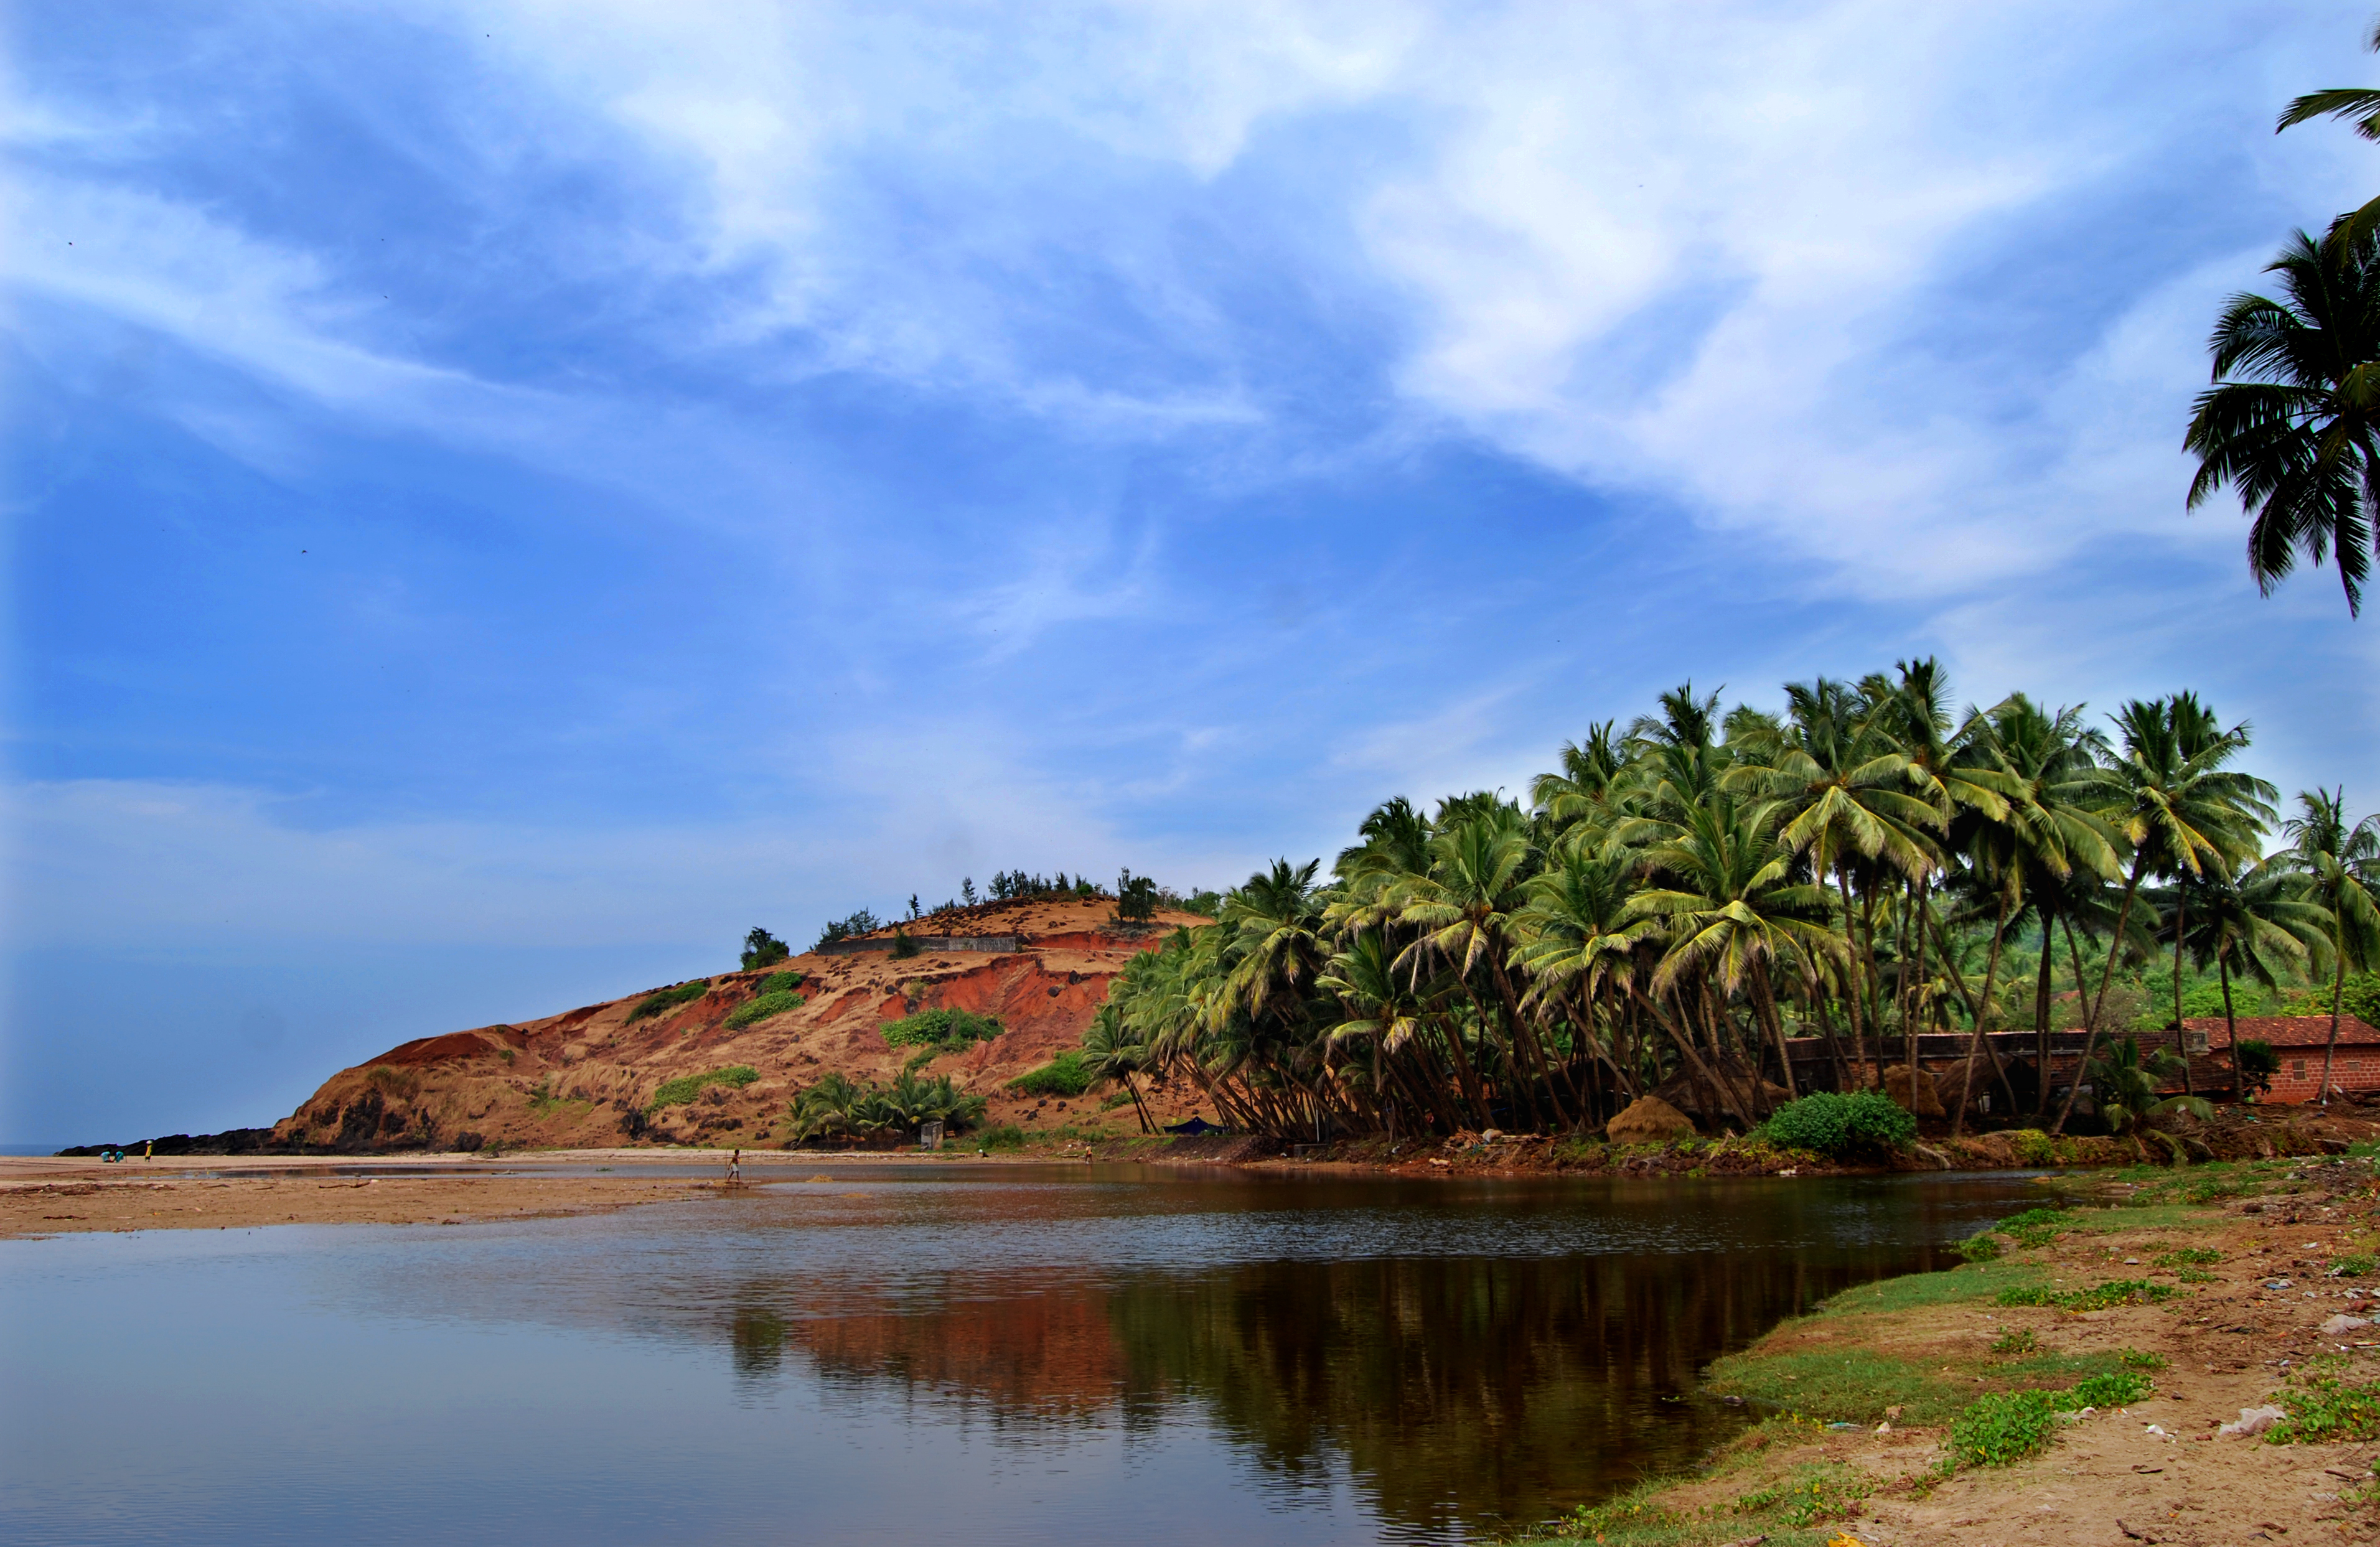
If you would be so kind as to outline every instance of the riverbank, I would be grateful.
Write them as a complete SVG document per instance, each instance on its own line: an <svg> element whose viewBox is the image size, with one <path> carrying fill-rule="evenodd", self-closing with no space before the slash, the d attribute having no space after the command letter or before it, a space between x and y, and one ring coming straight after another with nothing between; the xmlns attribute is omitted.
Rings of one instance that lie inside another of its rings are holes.
<svg viewBox="0 0 2380 1547"><path fill-rule="evenodd" d="M2367 1158L2240 1163L2047 1180L2044 1209L2019 1215L1971 1249L1992 1259L1852 1290L1711 1367L1706 1389L1765 1415L1694 1475L1654 1483L1564 1523L1538 1541L1620 1547L1815 1547L1846 1537L1864 1547L2119 1547L2137 1541L2228 1547L2250 1541L2379 1541L2380 1327L2325 1323L2380 1313L2380 1196ZM2219 1425L2274 1402L2291 1414L2305 1444L2220 1435ZM1967 1445L2022 1451L2027 1425L2038 1425L2047 1444L2004 1465L1979 1464Z"/></svg>

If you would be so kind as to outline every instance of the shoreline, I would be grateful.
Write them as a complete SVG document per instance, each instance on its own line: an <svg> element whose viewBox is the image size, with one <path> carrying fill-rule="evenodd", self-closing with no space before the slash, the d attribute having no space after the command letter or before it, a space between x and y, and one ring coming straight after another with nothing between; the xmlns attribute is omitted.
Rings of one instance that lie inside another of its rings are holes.
<svg viewBox="0 0 2380 1547"><path fill-rule="evenodd" d="M2004 1220L1961 1267L1877 1281L1840 1294L1708 1368L1702 1389L1760 1415L1693 1473L1654 1481L1522 1540L1535 1547L1593 1542L1608 1547L2097 1547L2143 1541L2218 1547L2262 1541L2380 1541L2380 1443L2374 1408L2313 1444L2219 1436L2217 1426L2275 1401L2296 1415L2318 1411L2320 1380L2380 1390L2380 1327L2320 1329L2336 1313L2380 1318L2380 1194L2371 1159L2265 1161L2046 1179L2075 1206ZM2046 1447L2005 1465L1954 1464L1954 1424L1980 1433L1978 1399L2027 1391L2048 1393L2042 1407L2080 1412L2056 1420Z"/></svg>

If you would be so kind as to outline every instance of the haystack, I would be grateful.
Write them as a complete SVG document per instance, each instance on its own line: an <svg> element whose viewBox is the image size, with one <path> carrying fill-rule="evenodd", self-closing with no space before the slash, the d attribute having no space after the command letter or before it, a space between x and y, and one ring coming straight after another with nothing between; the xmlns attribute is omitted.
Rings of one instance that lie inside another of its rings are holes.
<svg viewBox="0 0 2380 1547"><path fill-rule="evenodd" d="M1941 1118L1946 1115L1935 1078L1921 1069L1915 1071L1914 1096L1912 1100L1911 1070L1906 1063L1888 1066L1883 1072L1884 1091L1894 1102L1921 1118Z"/></svg>
<svg viewBox="0 0 2380 1547"><path fill-rule="evenodd" d="M1605 1130L1608 1142L1620 1145L1656 1143L1693 1136L1696 1130L1693 1121L1677 1108L1655 1094L1641 1096L1609 1120Z"/></svg>

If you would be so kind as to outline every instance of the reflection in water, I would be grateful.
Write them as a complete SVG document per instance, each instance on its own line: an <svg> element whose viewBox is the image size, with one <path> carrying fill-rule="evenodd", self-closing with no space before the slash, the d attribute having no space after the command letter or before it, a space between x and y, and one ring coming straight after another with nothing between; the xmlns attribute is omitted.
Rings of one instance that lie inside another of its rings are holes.
<svg viewBox="0 0 2380 1547"><path fill-rule="evenodd" d="M2020 1206L2024 1184L2006 1177L1882 1181L1463 1182L957 1166L838 1169L835 1178L594 1217L469 1227L170 1232L0 1244L0 1540L30 1543L492 1541L564 1545L705 1539L862 1543L961 1532L971 1543L1325 1544L1502 1536L1697 1456L1743 1420L1693 1395L1699 1368L1845 1284L1927 1265L1937 1248Z"/></svg>
<svg viewBox="0 0 2380 1547"><path fill-rule="evenodd" d="M1691 1461L1743 1423L1743 1414L1692 1394L1699 1369L1847 1285L1935 1265L1936 1245L1999 1210L1947 1191L1849 1184L1843 1192L1754 1183L1699 1188L1689 1202L1697 1251L1651 1250L1678 1228L1682 1197L1536 1190L1499 1198L1405 1197L1389 1219L1331 1217L1330 1234L1364 1236L1389 1253L1346 1259L1311 1254L1155 1269L1040 1272L1008 1264L883 1281L880 1264L815 1275L745 1277L724 1325L747 1397L787 1372L788 1349L800 1351L799 1372L841 1392L888 1386L984 1422L995 1436L1109 1419L1129 1435L1191 1407L1281 1491L1327 1490L1346 1474L1393 1535L1515 1530ZM1282 1250L1294 1251L1317 1211L1379 1213L1378 1184L1232 1200L1248 1208L1293 1201L1298 1212L1271 1211ZM1003 1198L979 1197L979 1225L1002 1216L1004 1203L1042 1216L1049 1200ZM1146 1223L1158 1230L1183 1218L1157 1208ZM1514 1255L1472 1255L1501 1239ZM1430 1255L1432 1243L1471 1253Z"/></svg>

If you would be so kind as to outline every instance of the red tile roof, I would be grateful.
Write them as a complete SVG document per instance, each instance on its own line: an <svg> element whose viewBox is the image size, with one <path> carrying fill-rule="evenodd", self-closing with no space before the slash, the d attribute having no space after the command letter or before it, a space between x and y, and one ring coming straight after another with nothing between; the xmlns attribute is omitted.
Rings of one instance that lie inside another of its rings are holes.
<svg viewBox="0 0 2380 1547"><path fill-rule="evenodd" d="M2330 1039L2330 1017L2325 1015L2291 1017L2239 1017L2235 1022L2239 1039L2263 1041L2275 1046L2324 1047ZM2338 1045L2380 1045L2380 1032L2354 1016L2342 1012L2339 1021ZM2183 1023L2191 1032L2208 1033L2213 1049L2219 1050L2226 1045L2226 1021L2216 1018L2188 1018Z"/></svg>

